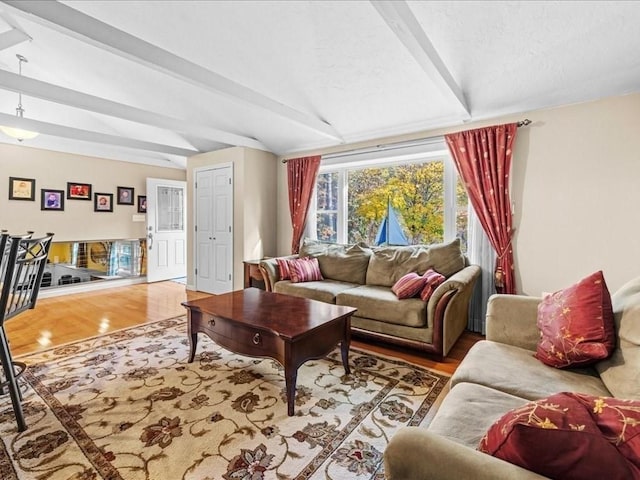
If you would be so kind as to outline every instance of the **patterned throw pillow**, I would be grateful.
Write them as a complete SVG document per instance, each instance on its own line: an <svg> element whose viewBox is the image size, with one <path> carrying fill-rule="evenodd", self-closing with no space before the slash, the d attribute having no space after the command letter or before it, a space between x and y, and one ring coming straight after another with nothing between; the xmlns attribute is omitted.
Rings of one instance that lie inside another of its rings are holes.
<svg viewBox="0 0 640 480"><path fill-rule="evenodd" d="M400 299L404 299L413 297L420 293L420 292L424 286L426 279L422 276L414 272L405 274L391 288L394 294Z"/></svg>
<svg viewBox="0 0 640 480"><path fill-rule="evenodd" d="M608 357L613 351L616 343L611 298L601 271L598 271L570 287L547 296L542 301L538 307L537 325L540 331L540 336L535 357L546 364L558 368L573 367L587 365Z"/></svg>
<svg viewBox="0 0 640 480"><path fill-rule="evenodd" d="M425 279L425 284L420 294L420 298L424 301L428 301L431 296L438 286L445 281L445 277L432 269L428 269L423 276Z"/></svg>
<svg viewBox="0 0 640 480"><path fill-rule="evenodd" d="M287 260L292 283L298 283L303 282L324 280L319 267L318 259L314 257L305 257L302 258Z"/></svg>
<svg viewBox="0 0 640 480"><path fill-rule="evenodd" d="M640 479L640 402L564 392L529 403L508 412L493 424L480 442L478 450L550 478L569 480L605 478L610 479Z"/></svg>
<svg viewBox="0 0 640 480"><path fill-rule="evenodd" d="M277 258L276 261L278 266L279 272L279 279L282 280L287 280L291 278L288 261L289 260L285 259Z"/></svg>

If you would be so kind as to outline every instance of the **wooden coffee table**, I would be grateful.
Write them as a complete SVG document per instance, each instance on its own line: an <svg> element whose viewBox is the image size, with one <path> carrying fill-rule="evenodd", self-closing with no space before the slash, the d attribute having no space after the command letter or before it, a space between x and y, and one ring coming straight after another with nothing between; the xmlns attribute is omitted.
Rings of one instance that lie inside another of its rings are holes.
<svg viewBox="0 0 640 480"><path fill-rule="evenodd" d="M235 353L257 357L271 357L284 366L288 415L292 416L294 412L297 370L306 361L324 357L341 342L341 354L345 373L349 375L348 354L350 343L350 320L356 309L287 295L268 292L255 288L241 290L182 303L188 310L188 332L190 343L189 363L194 360L199 332L205 333L219 345Z"/></svg>

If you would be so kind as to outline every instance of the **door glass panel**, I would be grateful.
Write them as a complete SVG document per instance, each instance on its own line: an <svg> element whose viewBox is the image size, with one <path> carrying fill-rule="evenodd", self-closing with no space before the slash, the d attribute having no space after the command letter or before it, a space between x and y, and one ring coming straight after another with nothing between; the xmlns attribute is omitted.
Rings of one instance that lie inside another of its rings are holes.
<svg viewBox="0 0 640 480"><path fill-rule="evenodd" d="M162 186L157 186L157 205L156 209L157 215L157 231L180 231L184 230L184 190L178 187Z"/></svg>

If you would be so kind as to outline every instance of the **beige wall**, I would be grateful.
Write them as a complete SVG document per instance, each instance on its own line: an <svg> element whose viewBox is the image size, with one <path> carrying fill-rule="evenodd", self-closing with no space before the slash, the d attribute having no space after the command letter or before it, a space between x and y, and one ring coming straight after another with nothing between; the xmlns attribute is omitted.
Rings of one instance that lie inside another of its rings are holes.
<svg viewBox="0 0 640 480"><path fill-rule="evenodd" d="M587 103L531 112L445 129L433 130L414 135L382 140L386 142L429 137L494 124L507 123L529 118L535 123L518 130L512 170L512 198L514 206L516 280L519 292L532 295L560 289L597 270L602 270L612 293L627 281L640 274L640 224L637 213L640 200L640 93ZM288 254L290 250L291 226L288 210L286 167L278 162L278 255ZM380 138L369 145L382 143ZM306 154L330 152L303 152Z"/></svg>
<svg viewBox="0 0 640 480"><path fill-rule="evenodd" d="M188 158L187 167L187 176L188 188L187 199L190 210L194 205L194 169L228 163L233 164L233 193L234 197L233 214L233 289L243 289L244 273L243 260L256 259L275 255L276 247L276 156L270 153L241 147L234 147L198 155ZM187 262L187 282L190 288L195 288L195 276L193 235L188 233ZM194 215L190 212L187 224L189 233L194 232Z"/></svg>
<svg viewBox="0 0 640 480"><path fill-rule="evenodd" d="M0 143L0 227L16 233L33 230L38 234L53 232L55 241L118 239L123 238L140 238L145 236L145 222L133 222L133 215L137 215L137 205L118 205L116 201L117 186L134 187L136 196L146 194L146 177L185 180L185 171L181 169L157 167L70 154ZM92 183L93 192L114 193L113 213L100 213L93 211L93 201L66 200L66 182ZM9 177L35 178L36 182L35 201L8 200ZM65 191L64 211L40 211L40 191L41 187Z"/></svg>

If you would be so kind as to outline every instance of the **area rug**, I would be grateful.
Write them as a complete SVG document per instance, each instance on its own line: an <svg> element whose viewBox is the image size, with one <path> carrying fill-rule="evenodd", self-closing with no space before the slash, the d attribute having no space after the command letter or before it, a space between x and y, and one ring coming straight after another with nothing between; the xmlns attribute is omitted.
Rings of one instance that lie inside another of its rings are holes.
<svg viewBox="0 0 640 480"><path fill-rule="evenodd" d="M351 375L344 375L338 348L325 359L309 361L298 370L295 416L287 417L283 369L275 360L240 356L223 349L202 334L194 363L187 363L188 347L185 316L139 326L22 357L30 365L24 377L24 409L29 430L18 434L8 395L0 396L0 477L4 480L24 479L55 480L131 479L142 480L383 479L382 455L390 438L403 425L422 425L432 417L429 413L450 377L403 361L352 348L350 352Z"/></svg>

